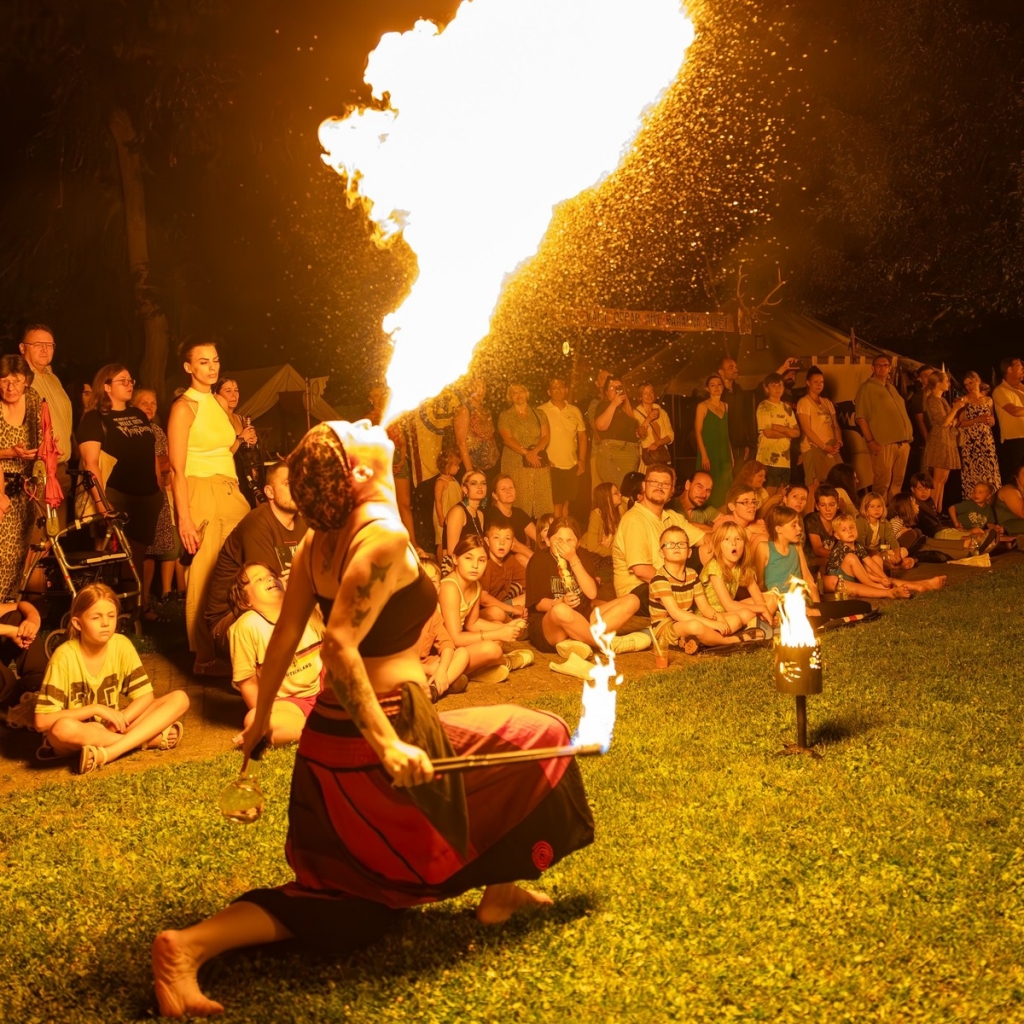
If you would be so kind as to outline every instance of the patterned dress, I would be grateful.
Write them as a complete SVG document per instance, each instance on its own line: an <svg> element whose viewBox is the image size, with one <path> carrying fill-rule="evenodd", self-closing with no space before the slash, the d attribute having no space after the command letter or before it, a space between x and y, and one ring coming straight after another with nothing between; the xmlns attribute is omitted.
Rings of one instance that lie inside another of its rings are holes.
<svg viewBox="0 0 1024 1024"><path fill-rule="evenodd" d="M10 495L11 504L0 520L0 600L6 601L17 600L17 590L25 560L37 507L14 478L7 482L6 475L31 473L32 464L19 458L0 459L0 469L5 475L5 483L9 482L14 493ZM17 445L29 448L38 446L40 435L39 417L40 399L36 391L30 387L25 390L25 416L21 425L13 426L0 414L0 449L9 449Z"/></svg>
<svg viewBox="0 0 1024 1024"><path fill-rule="evenodd" d="M924 409L928 424L929 432L925 450L925 464L927 468L960 469L960 459L956 441L956 428L954 424L944 428L943 423L950 411L950 405L938 395L930 395L925 398Z"/></svg>
<svg viewBox="0 0 1024 1024"><path fill-rule="evenodd" d="M996 490L1002 485L992 428L988 424L977 422L980 417L993 414L991 403L976 403L968 402L963 406L960 422L963 439L961 447L962 469L962 484L964 499L970 498L975 485L980 482L990 483Z"/></svg>
<svg viewBox="0 0 1024 1024"><path fill-rule="evenodd" d="M160 560L169 560L176 556L178 548L177 536L172 519L170 502L165 500L160 512L153 543L146 551L146 556L152 556ZM155 423L150 423L155 439L155 452L158 457L166 457L168 453L168 443L166 433Z"/></svg>
<svg viewBox="0 0 1024 1024"><path fill-rule="evenodd" d="M521 508L533 519L552 511L553 504L550 469L546 467L538 468L524 466L522 455L507 445L503 450L501 468L502 474L510 476L515 481L516 493L515 505ZM499 417L499 430L512 435L517 443L524 448L532 448L540 442L543 424L547 425L546 414L529 406L525 417L516 412L514 406L502 411Z"/></svg>

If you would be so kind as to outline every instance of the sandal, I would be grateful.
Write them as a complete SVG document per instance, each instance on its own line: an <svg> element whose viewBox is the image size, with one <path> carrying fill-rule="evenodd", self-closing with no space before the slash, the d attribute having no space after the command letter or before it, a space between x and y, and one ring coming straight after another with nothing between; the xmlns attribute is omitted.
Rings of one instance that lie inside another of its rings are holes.
<svg viewBox="0 0 1024 1024"><path fill-rule="evenodd" d="M768 638L765 630L759 626L742 630L737 635L741 643L748 643L765 642Z"/></svg>
<svg viewBox="0 0 1024 1024"><path fill-rule="evenodd" d="M81 749L79 761L79 774L83 776L107 765L107 751L105 747L86 744Z"/></svg>
<svg viewBox="0 0 1024 1024"><path fill-rule="evenodd" d="M182 739L184 730L183 724L180 720L171 724L159 733L159 742L146 748L165 751L174 749ZM172 742L172 730L178 730L173 736Z"/></svg>
<svg viewBox="0 0 1024 1024"><path fill-rule="evenodd" d="M58 755L47 739L44 739L35 754L36 760L43 763L46 763L60 759L60 755Z"/></svg>

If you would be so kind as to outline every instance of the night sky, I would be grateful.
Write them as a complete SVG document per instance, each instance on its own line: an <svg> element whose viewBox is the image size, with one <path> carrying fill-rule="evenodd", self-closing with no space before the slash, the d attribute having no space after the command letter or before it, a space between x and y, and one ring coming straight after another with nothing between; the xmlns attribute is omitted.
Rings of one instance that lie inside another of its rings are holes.
<svg viewBox="0 0 1024 1024"><path fill-rule="evenodd" d="M1024 287L1023 5L997 0L869 0L851 7L803 0L707 0L690 8L699 32L683 73L624 168L598 191L560 208L537 261L517 275L500 303L481 365L498 380L526 360L543 371L575 337L552 323L552 313L567 305L595 303L641 309L710 309L729 304L740 259L746 260L753 295L771 288L779 265L786 277L785 304L899 350L988 375L991 362L1019 345ZM118 167L106 122L112 104L130 110L142 143L152 284L175 341L194 333L220 335L225 366L240 368L291 361L303 372L332 374L330 397L340 407L354 405L383 371L388 351L378 322L408 288L415 262L401 242L385 252L374 247L361 214L346 208L343 182L318 160L317 125L369 96L361 78L366 55L385 31L409 29L418 16L446 21L458 4L403 0L324 3L65 0L44 4L5 4L2 24L3 132L0 324L9 350L23 322L46 319L58 331L59 371L80 378L111 357L138 366L144 340L128 272ZM663 341L664 335L588 336L587 345L622 364Z"/></svg>

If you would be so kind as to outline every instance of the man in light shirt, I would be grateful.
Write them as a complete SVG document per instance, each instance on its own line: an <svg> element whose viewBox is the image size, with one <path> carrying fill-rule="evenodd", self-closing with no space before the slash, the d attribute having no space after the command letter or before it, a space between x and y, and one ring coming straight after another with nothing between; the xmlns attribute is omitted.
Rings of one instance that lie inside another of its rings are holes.
<svg viewBox="0 0 1024 1024"><path fill-rule="evenodd" d="M59 451L57 471L57 479L65 495L69 494L71 483L67 464L71 453L71 439L73 430L71 401L51 367L55 351L55 342L52 330L46 324L31 324L24 330L19 348L21 354L35 374L32 386L47 403L53 427L54 438ZM66 502L57 509L58 520L62 529L66 526Z"/></svg>
<svg viewBox="0 0 1024 1024"><path fill-rule="evenodd" d="M567 389L563 380L557 377L550 380L548 388L549 401L537 407L546 414L549 423L550 437L547 452L551 467L553 499L553 513L557 517L570 515L569 504L577 497L579 477L585 473L587 445L586 426L580 409L566 400Z"/></svg>
<svg viewBox="0 0 1024 1024"><path fill-rule="evenodd" d="M1024 375L1024 363L1017 357L1007 357L1000 362L1002 381L993 391L992 396L1000 433L999 456L1000 471L1004 480L1014 480L1016 467L1024 458L1024 390L1021 386Z"/></svg>

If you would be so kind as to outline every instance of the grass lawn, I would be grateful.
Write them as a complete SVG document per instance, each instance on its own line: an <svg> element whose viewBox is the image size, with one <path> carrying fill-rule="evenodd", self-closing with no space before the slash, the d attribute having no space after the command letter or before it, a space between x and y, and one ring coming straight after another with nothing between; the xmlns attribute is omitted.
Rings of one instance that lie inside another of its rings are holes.
<svg viewBox="0 0 1024 1024"><path fill-rule="evenodd" d="M911 602L892 602L881 621L824 637L825 693L808 701L810 730L825 758L776 756L795 735L794 701L773 691L770 652L699 661L689 668L628 679L619 694L619 720L611 753L582 763L599 831L594 846L554 867L539 884L557 899L554 911L488 931L470 915L476 894L410 914L399 932L359 957L337 962L289 949L234 954L211 963L201 979L207 993L227 1004L226 1021L445 1021L1024 1021L1024 838L1021 827L1022 759L1020 661L1016 611L1024 604L1024 566ZM88 777L8 797L0 805L1 1021L130 1021L150 1014L148 945L161 927L187 925L251 887L287 878L282 852L291 751L268 754L263 779L270 799L263 821L247 829L220 821L215 796L239 765L237 755L130 774ZM552 696L542 703L576 723L577 700Z"/></svg>

